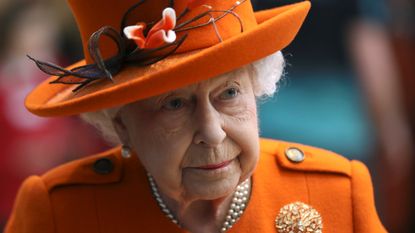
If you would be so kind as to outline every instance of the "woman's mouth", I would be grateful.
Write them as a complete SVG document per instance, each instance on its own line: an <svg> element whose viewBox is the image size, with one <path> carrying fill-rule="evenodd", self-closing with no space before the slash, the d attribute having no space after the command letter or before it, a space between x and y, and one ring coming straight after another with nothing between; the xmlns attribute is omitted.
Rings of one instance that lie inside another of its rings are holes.
<svg viewBox="0 0 415 233"><path fill-rule="evenodd" d="M229 160L227 161L226 161L220 163L214 164L202 165L204 166L194 167L198 169L209 170L213 170L223 168L230 164L232 161L233 160Z"/></svg>

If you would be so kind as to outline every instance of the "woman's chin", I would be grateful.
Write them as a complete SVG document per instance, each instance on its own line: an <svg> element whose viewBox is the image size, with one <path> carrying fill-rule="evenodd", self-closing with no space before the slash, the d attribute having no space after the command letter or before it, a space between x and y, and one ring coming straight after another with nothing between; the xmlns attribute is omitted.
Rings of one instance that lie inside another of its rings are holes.
<svg viewBox="0 0 415 233"><path fill-rule="evenodd" d="M217 171L205 171L206 173L202 171L190 171L186 174L187 173L183 174L183 185L185 190L186 196L191 199L213 200L226 197L232 194L236 188L240 180L241 173L240 169L235 166L234 168L230 167L229 171L225 172ZM214 176L217 179L213 179Z"/></svg>
<svg viewBox="0 0 415 233"><path fill-rule="evenodd" d="M238 185L239 177L238 178L232 179L226 181L213 183L205 184L192 185L191 187L187 188L186 189L186 196L192 199L207 200L215 200L227 197L233 193Z"/></svg>

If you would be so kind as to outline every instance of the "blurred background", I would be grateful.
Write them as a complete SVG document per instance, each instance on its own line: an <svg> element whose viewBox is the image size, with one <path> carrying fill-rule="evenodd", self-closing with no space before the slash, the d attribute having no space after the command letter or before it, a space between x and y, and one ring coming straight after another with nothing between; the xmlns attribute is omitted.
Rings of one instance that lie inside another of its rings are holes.
<svg viewBox="0 0 415 233"><path fill-rule="evenodd" d="M350 158L362 160L367 164L371 172L376 192L376 205L382 221L390 232L410 232L415 227L411 217L415 214L414 193L414 168L415 92L415 1L409 0L313 0L311 12L296 39L289 47L283 50L287 64L286 73L274 98L261 102L260 107L261 136L309 144L331 150ZM77 117L57 118L50 119L33 116L25 110L23 103L26 94L46 77L26 58L27 54L65 66L83 58L81 44L76 25L64 0L0 0L0 146L2 153L0 157L0 230L2 229L10 213L17 190L23 179L32 174L39 174L59 164L110 148L91 127L80 121ZM287 0L252 0L256 11L299 1Z"/></svg>

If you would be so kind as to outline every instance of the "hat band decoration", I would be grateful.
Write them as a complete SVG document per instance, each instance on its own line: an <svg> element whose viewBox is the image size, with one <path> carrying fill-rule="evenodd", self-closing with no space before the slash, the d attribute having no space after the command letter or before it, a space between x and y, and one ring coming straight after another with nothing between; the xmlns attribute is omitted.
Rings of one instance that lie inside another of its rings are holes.
<svg viewBox="0 0 415 233"><path fill-rule="evenodd" d="M55 64L38 60L28 55L26 56L33 61L41 71L49 75L58 77L49 84L79 84L72 92L75 92L92 82L97 80L108 79L113 81L113 76L120 72L125 65L146 66L156 63L174 53L183 43L189 34L184 34L178 39L175 32L186 32L190 30L210 25L212 25L219 42L223 40L215 23L227 15L234 16L238 21L240 25L240 31L243 32L243 26L241 18L233 10L247 0L236 1L229 9L223 10L214 9L209 5L205 5L206 0L189 0L183 11L176 18L176 13L174 9L174 0L169 0L169 6L163 10L161 19L156 22L138 22L134 25L127 26L127 21L133 11L147 0L141 0L129 8L124 14L121 21L121 29L119 32L111 26L105 26L96 31L89 37L88 44L88 51L93 63L73 68L69 70ZM99 42L102 36L106 36L116 44L118 50L117 54L106 59L102 57L99 45ZM204 7L207 9L199 14L187 20L182 20L184 16L194 9L199 7ZM213 13L219 14L216 17Z"/></svg>

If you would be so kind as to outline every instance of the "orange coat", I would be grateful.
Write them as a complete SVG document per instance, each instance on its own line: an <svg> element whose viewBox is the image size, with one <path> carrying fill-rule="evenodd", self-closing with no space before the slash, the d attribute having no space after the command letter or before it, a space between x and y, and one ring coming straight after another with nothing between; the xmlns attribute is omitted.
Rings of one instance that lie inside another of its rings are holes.
<svg viewBox="0 0 415 233"><path fill-rule="evenodd" d="M18 194L13 212L6 227L5 233L144 233L185 232L172 223L163 214L151 194L145 172L135 155L127 159L120 156L120 148L115 148L103 153L63 165L52 170L41 176L31 176L23 184ZM261 139L261 154L258 166L253 176L251 199L242 217L228 233L276 233L275 220L282 206L298 201L308 204L319 212L323 221L323 232L328 233L359 232L363 233L386 232L378 218L374 203L371 180L367 169L361 162L348 160L329 151L302 145L265 139ZM285 149L295 147L305 152L305 161L293 164L285 155ZM111 169L96 172L96 161L107 157Z"/></svg>

